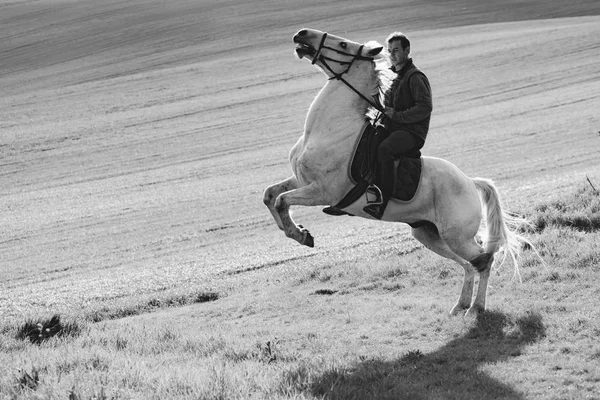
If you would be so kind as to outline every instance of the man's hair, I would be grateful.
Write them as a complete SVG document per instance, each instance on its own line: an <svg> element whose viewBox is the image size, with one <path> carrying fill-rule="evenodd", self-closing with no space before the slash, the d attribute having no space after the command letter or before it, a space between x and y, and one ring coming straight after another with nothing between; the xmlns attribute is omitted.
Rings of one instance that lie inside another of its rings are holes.
<svg viewBox="0 0 600 400"><path fill-rule="evenodd" d="M400 41L403 50L410 46L410 42L408 38L401 32L393 32L387 37L386 41L389 45L392 41Z"/></svg>

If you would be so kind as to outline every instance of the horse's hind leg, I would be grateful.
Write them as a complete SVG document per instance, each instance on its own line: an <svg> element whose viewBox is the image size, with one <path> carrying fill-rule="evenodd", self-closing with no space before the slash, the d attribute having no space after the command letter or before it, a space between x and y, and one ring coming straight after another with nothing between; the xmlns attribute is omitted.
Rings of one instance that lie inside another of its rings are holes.
<svg viewBox="0 0 600 400"><path fill-rule="evenodd" d="M462 314L470 307L473 294L475 270L471 264L454 253L442 239L434 225L426 225L412 229L412 235L428 249L446 258L453 260L463 267L464 271L464 278L460 296L455 306L451 309L450 314L455 315Z"/></svg>
<svg viewBox="0 0 600 400"><path fill-rule="evenodd" d="M263 203L267 206L278 226L281 230L285 230L279 214L275 209L275 202L280 194L294 189L298 187L297 179L293 176L285 180L270 186L265 190L263 198Z"/></svg>
<svg viewBox="0 0 600 400"><path fill-rule="evenodd" d="M486 300L488 283L492 265L494 260L494 255L490 253L482 253L480 256L471 262L479 271L479 280L476 298L475 299L471 307L467 312L467 315L474 314L472 315L477 315L479 311L484 311L485 309Z"/></svg>
<svg viewBox="0 0 600 400"><path fill-rule="evenodd" d="M494 257L493 253L485 253L482 247L474 239L475 233L468 234L469 230L460 232L457 230L450 230L440 234L441 237L451 250L460 257L468 261L479 274L479 280L477 292L475 299L467 311L466 315L476 315L485 310L486 296L489 276Z"/></svg>

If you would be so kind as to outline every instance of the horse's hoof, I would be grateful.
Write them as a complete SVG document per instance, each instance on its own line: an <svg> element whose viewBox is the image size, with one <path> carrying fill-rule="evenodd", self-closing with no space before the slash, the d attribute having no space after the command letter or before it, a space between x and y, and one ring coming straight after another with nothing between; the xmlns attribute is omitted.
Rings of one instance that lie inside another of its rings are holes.
<svg viewBox="0 0 600 400"><path fill-rule="evenodd" d="M464 306L460 304L456 304L450 311L450 315L453 316L464 315L466 310L470 307L468 306Z"/></svg>
<svg viewBox="0 0 600 400"><path fill-rule="evenodd" d="M476 318L481 314L482 314L484 310L481 307L477 306L474 305L469 308L465 314L465 317L472 317Z"/></svg>
<svg viewBox="0 0 600 400"><path fill-rule="evenodd" d="M314 239L313 237L308 230L304 230L304 236L302 242L302 244L312 248L313 246L314 248Z"/></svg>

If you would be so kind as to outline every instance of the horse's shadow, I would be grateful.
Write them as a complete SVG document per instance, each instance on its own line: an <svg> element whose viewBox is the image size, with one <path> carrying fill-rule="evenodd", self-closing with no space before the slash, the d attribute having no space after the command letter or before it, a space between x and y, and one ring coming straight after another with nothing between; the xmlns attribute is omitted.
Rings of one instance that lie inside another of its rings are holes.
<svg viewBox="0 0 600 400"><path fill-rule="evenodd" d="M436 351L425 355L418 350L409 352L398 360L366 360L351 369L332 368L318 377L311 387L312 394L319 398L334 399L483 399L499 398L523 400L524 396L505 383L499 381L486 374L480 367L486 364L499 363L520 355L524 347L544 337L545 327L539 314L531 313L516 319L500 312L488 311L479 317L467 333L451 341Z"/></svg>

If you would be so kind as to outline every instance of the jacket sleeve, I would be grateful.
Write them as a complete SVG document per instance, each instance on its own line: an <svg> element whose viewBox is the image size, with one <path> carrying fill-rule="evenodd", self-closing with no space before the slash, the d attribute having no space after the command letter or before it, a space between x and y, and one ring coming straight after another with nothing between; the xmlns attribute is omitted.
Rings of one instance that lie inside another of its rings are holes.
<svg viewBox="0 0 600 400"><path fill-rule="evenodd" d="M409 82L410 90L415 101L414 106L402 111L394 111L391 119L396 122L406 124L415 123L421 121L429 116L433 109L430 83L425 75L421 73L416 73L411 76Z"/></svg>

